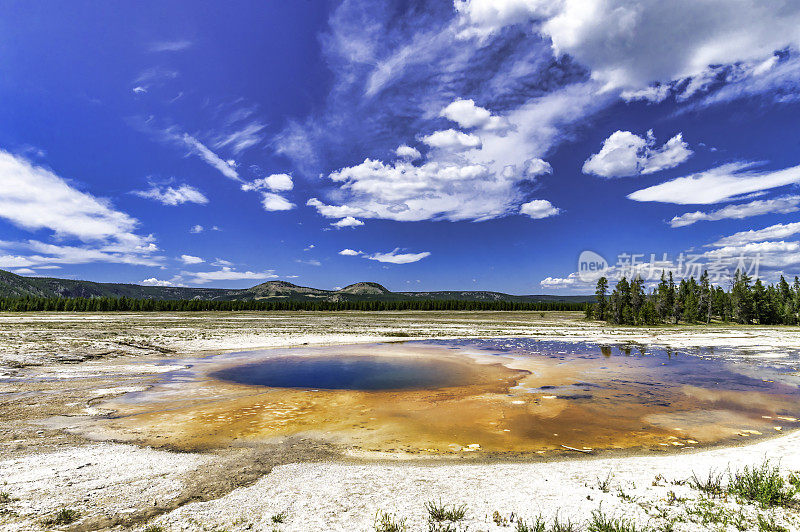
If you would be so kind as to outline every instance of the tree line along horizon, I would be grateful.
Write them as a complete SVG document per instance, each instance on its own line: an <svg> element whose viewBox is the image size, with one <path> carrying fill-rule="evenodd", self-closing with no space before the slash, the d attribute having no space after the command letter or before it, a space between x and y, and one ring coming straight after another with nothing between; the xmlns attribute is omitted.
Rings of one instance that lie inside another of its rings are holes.
<svg viewBox="0 0 800 532"><path fill-rule="evenodd" d="M583 311L586 304L566 301L548 301L526 302L500 301L432 300L358 301L248 300L230 301L190 299L174 300L144 299L124 297L69 298L24 296L20 297L0 297L0 311L19 312L51 311L74 312L170 312L213 311L402 311L406 310L427 311L462 311Z"/></svg>
<svg viewBox="0 0 800 532"><path fill-rule="evenodd" d="M586 317L614 324L631 325L656 325L668 323L709 323L713 320L743 324L776 325L800 325L800 279L796 275L791 287L782 274L777 283L766 285L758 278L754 281L747 273L736 269L728 291L712 284L706 270L697 281L694 277L683 278L676 284L671 273L662 272L659 284L648 293L640 276L629 281L624 276L617 282L610 295L607 277L599 278L596 285L595 303L586 305L585 311Z"/></svg>

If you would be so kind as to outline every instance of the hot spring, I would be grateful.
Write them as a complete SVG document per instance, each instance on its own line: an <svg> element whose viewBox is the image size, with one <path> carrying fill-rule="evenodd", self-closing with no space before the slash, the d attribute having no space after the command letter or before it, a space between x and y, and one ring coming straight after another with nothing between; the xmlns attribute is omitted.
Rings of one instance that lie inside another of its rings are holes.
<svg viewBox="0 0 800 532"><path fill-rule="evenodd" d="M654 451L679 450L780 434L798 426L800 395L797 353L784 353L780 360L731 350L717 349L674 350L525 339L425 341L261 350L182 360L186 368L168 373L147 391L128 394L102 405L116 413L95 428L118 439L191 450L236 445L252 445L299 437L323 441L352 456L492 456L519 457L575 451L627 450Z"/></svg>

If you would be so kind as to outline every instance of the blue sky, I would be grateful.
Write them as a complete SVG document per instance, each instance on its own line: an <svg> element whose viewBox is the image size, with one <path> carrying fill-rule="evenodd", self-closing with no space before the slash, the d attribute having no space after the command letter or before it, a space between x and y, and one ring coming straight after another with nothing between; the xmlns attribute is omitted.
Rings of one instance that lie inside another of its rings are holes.
<svg viewBox="0 0 800 532"><path fill-rule="evenodd" d="M594 250L609 262L609 274L624 272L620 254L641 254L639 261L680 272L680 254L706 266L757 260L762 278L800 274L800 30L800 3L755 1L487 0L392 2L355 0L340 2L142 2L134 4L94 2L6 2L0 32L0 267L19 273L106 281L238 288L277 278L326 289L368 279L396 290L488 289L516 293L589 293L592 283L578 275L578 258L583 250Z"/></svg>

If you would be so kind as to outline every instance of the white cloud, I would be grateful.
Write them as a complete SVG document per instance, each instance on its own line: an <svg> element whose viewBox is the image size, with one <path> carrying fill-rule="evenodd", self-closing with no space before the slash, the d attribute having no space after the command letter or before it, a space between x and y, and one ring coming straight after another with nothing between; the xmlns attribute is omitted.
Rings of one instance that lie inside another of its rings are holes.
<svg viewBox="0 0 800 532"><path fill-rule="evenodd" d="M234 265L234 263L230 261L218 258L215 258L214 262L211 263L212 266L219 267L223 267L227 266L230 267Z"/></svg>
<svg viewBox="0 0 800 532"><path fill-rule="evenodd" d="M279 277L271 270L259 272L247 271L238 271L226 266L217 271L197 272L183 272L183 275L189 277L189 282L195 284L202 284L215 281L230 280L239 280L252 279L256 280L269 279L273 279Z"/></svg>
<svg viewBox="0 0 800 532"><path fill-rule="evenodd" d="M207 163L216 169L227 178L237 181L242 181L236 169L220 157L195 137L186 133L179 133L173 129L169 129L164 132L165 136L172 141L180 143L191 150L190 151L198 156Z"/></svg>
<svg viewBox="0 0 800 532"><path fill-rule="evenodd" d="M753 167L754 163L737 162L727 164L704 171L675 179L631 193L628 198L637 201L650 201L680 204L710 204L731 200L741 196L800 182L800 166L771 171L753 171L748 169Z"/></svg>
<svg viewBox="0 0 800 532"><path fill-rule="evenodd" d="M180 39L178 40L173 40L153 42L148 46L148 50L152 52L175 52L185 50L193 45L192 41L184 39Z"/></svg>
<svg viewBox="0 0 800 532"><path fill-rule="evenodd" d="M758 230L751 230L739 232L729 236L721 238L709 246L715 247L739 246L754 242L770 240L784 239L790 236L800 233L800 221L786 224L777 224Z"/></svg>
<svg viewBox="0 0 800 532"><path fill-rule="evenodd" d="M329 174L329 179L338 187L330 196L336 204L324 202L312 197L306 204L316 208L321 215L331 218L353 217L390 219L401 221L436 220L486 220L517 213L525 197L524 188L519 185L553 170L542 157L571 132L571 127L615 99L612 95L598 93L594 83L576 83L528 101L503 116L510 126L505 131L481 131L478 147L457 152L439 149L430 150L419 165L403 159L387 162L368 158L362 163L342 168Z"/></svg>
<svg viewBox="0 0 800 532"><path fill-rule="evenodd" d="M568 54L591 70L593 78L609 88L642 89L654 82L664 82L703 75L710 65L723 65L767 59L776 50L800 46L800 4L787 2L776 5L755 0L736 0L731 2L676 0L666 3L660 0L564 0L558 3L547 0L455 0L455 6L462 18L463 36L487 36L506 25L537 21L532 27L551 40L555 54Z"/></svg>
<svg viewBox="0 0 800 532"><path fill-rule="evenodd" d="M60 239L77 239L85 244L81 246L55 246L32 240L25 242L3 242L3 247L16 247L38 253L27 258L30 263L23 266L70 263L109 262L148 265L160 264L162 259L153 255L158 249L152 235L141 235L134 233L139 222L128 214L114 209L110 202L78 190L48 169L34 165L25 159L0 150L0 217L27 231L50 230Z"/></svg>
<svg viewBox="0 0 800 532"><path fill-rule="evenodd" d="M156 286L163 287L174 286L172 282L168 280L160 280L154 277L142 280L140 284L144 286Z"/></svg>
<svg viewBox="0 0 800 532"><path fill-rule="evenodd" d="M38 273L33 270L29 268L18 268L20 269L8 270L12 273L19 275L35 275Z"/></svg>
<svg viewBox="0 0 800 532"><path fill-rule="evenodd" d="M416 149L405 144L402 144L397 148L395 152L398 157L412 161L421 158L421 153Z"/></svg>
<svg viewBox="0 0 800 532"><path fill-rule="evenodd" d="M184 184L174 188L171 186L166 187L152 186L149 190L135 191L131 193L143 198L152 199L165 205L174 206L186 203L206 204L208 201L207 197L195 188L189 185Z"/></svg>
<svg viewBox="0 0 800 532"><path fill-rule="evenodd" d="M356 256L361 255L364 253L361 251L357 251L352 249L346 248L337 253L340 255L347 256Z"/></svg>
<svg viewBox="0 0 800 532"><path fill-rule="evenodd" d="M313 259L296 259L295 262L302 264L306 264L311 266L315 266L317 267L322 265L322 264L319 260Z"/></svg>
<svg viewBox="0 0 800 532"><path fill-rule="evenodd" d="M525 175L529 176L534 177L547 174L552 174L553 172L552 166L546 161L539 158L533 158L527 162L525 171Z"/></svg>
<svg viewBox="0 0 800 532"><path fill-rule="evenodd" d="M556 208L547 200L532 200L532 201L525 203L520 206L520 213L535 219L541 219L557 215L560 211L560 209Z"/></svg>
<svg viewBox="0 0 800 532"><path fill-rule="evenodd" d="M435 132L421 138L422 142L434 148L455 151L461 151L479 147L481 144L481 139L477 135L466 133L452 129L448 129Z"/></svg>
<svg viewBox="0 0 800 532"><path fill-rule="evenodd" d="M146 93L148 92L146 87L140 86L136 86L131 90L136 94L141 94Z"/></svg>
<svg viewBox="0 0 800 532"><path fill-rule="evenodd" d="M445 117L452 121L457 123L461 127L466 129L475 128L480 128L491 131L496 131L503 130L509 127L509 123L501 117L492 115L491 112L484 108L476 105L472 99L457 99L448 105L441 111L440 115Z"/></svg>
<svg viewBox="0 0 800 532"><path fill-rule="evenodd" d="M575 287L579 280L577 273L571 273L567 278L547 277L540 282L540 287L547 289L556 289L571 288Z"/></svg>
<svg viewBox="0 0 800 532"><path fill-rule="evenodd" d="M770 241L765 241L723 246L706 252L700 256L710 261L717 260L728 260L742 257L759 258L759 266L768 269L782 268L800 264L800 242Z"/></svg>
<svg viewBox="0 0 800 532"><path fill-rule="evenodd" d="M163 262L163 257L154 255L158 248L152 243L138 248L123 244L112 243L90 246L54 245L35 240L29 240L24 242L18 242L0 241L0 249L17 249L27 251L27 255L0 255L0 267L20 267L51 268L59 264L83 264L99 262L148 266L160 266Z"/></svg>
<svg viewBox="0 0 800 532"><path fill-rule="evenodd" d="M352 227L352 228L364 225L364 222L355 218L351 216L347 216L330 225L340 228L347 227Z"/></svg>
<svg viewBox="0 0 800 532"><path fill-rule="evenodd" d="M280 195L274 193L262 192L262 206L267 211L284 211L293 209L295 205Z"/></svg>
<svg viewBox="0 0 800 532"><path fill-rule="evenodd" d="M221 136L213 143L214 147L218 149L227 147L231 149L234 154L238 154L255 145L263 141L264 137L263 132L266 126L258 122L252 122L243 125L241 128Z"/></svg>
<svg viewBox="0 0 800 532"><path fill-rule="evenodd" d="M204 227L202 225L196 224L190 229L190 233L196 234L200 233L204 231Z"/></svg>
<svg viewBox="0 0 800 532"><path fill-rule="evenodd" d="M365 258L383 263L402 264L417 262L431 255L431 252L409 253L399 253L399 248L395 248L393 251L384 253L375 253L371 255L364 255Z"/></svg>
<svg viewBox="0 0 800 532"><path fill-rule="evenodd" d="M739 219L766 214L786 214L800 210L800 196L788 196L784 197L766 200L755 200L746 204L730 205L715 211L709 212L698 211L685 213L670 220L671 227L682 227L694 224L699 221L715 221L725 219Z"/></svg>
<svg viewBox="0 0 800 532"><path fill-rule="evenodd" d="M652 173L677 166L688 159L693 152L683 140L680 132L659 148L655 148L655 139L651 130L647 134L646 139L627 131L617 131L613 133L604 141L600 152L589 157L583 165L583 172L609 178L620 177Z"/></svg>
<svg viewBox="0 0 800 532"><path fill-rule="evenodd" d="M267 189L273 192L279 192L293 190L293 181L291 175L281 173L279 174L273 174L263 178L257 179L242 185L242 190L246 191L263 190Z"/></svg>
<svg viewBox="0 0 800 532"><path fill-rule="evenodd" d="M183 263L187 265L199 264L205 262L202 258L195 256L183 254L180 258Z"/></svg>

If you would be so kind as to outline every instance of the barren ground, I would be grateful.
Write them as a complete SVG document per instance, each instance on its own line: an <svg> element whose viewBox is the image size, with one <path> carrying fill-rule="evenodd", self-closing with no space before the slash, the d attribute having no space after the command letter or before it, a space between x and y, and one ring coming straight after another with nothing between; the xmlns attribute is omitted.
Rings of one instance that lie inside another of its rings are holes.
<svg viewBox="0 0 800 532"><path fill-rule="evenodd" d="M66 429L108 414L98 406L108 399L146 388L178 365L163 364L164 359L268 347L339 344L408 339L512 336L683 347L737 347L743 359L757 357L796 372L794 351L800 348L800 329L723 326L700 327L624 328L584 322L578 313L470 313L466 312L338 313L288 313L106 314L0 314L0 530L98 529L160 527L164 530L372 530L378 512L389 512L396 521L407 519L408 530L427 530L425 501L467 505L466 516L451 530L513 530L519 517L529 520L540 514L550 524L556 516L584 525L593 510L665 530L759 530L759 516L791 530L800 529L796 508L765 508L726 497L708 498L685 482L694 473L707 477L709 470L737 470L772 458L785 475L800 469L799 434L786 422L782 436L736 447L687 450L641 456L561 456L541 462L445 463L347 460L327 443L306 438L289 438L267 446L240 446L197 454L86 438ZM77 511L76 521L62 525L46 522L61 508ZM272 520L283 512L283 523Z"/></svg>

